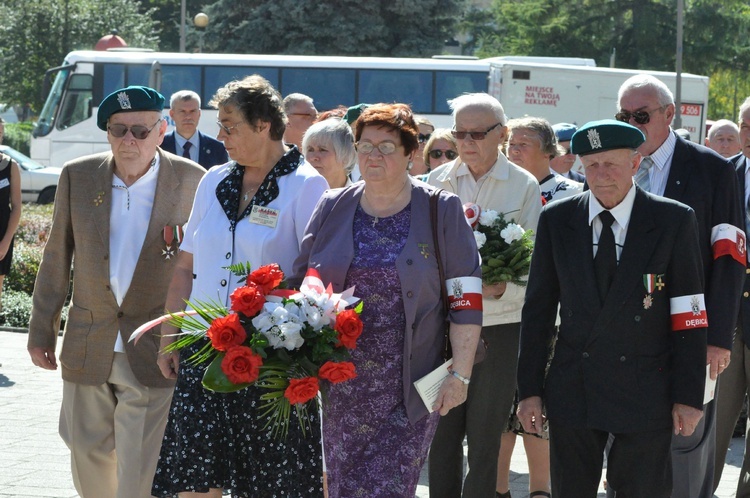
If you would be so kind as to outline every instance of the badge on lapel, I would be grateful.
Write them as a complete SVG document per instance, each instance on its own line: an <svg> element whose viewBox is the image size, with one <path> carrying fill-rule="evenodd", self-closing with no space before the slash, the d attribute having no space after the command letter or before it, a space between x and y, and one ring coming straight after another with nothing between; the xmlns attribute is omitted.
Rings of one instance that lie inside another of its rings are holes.
<svg viewBox="0 0 750 498"><path fill-rule="evenodd" d="M661 291L665 286L663 279L665 274L643 274L643 281L647 294L643 300L643 306L647 311L653 304L653 293L656 291Z"/></svg>
<svg viewBox="0 0 750 498"><path fill-rule="evenodd" d="M100 191L96 193L96 196L93 201L94 205L98 207L100 205L104 202L103 197L105 193L104 191Z"/></svg>
<svg viewBox="0 0 750 498"><path fill-rule="evenodd" d="M180 225L168 225L164 227L163 236L165 243L165 249L162 250L162 254L166 260L168 260L175 256L180 244L182 241L184 236L183 227Z"/></svg>

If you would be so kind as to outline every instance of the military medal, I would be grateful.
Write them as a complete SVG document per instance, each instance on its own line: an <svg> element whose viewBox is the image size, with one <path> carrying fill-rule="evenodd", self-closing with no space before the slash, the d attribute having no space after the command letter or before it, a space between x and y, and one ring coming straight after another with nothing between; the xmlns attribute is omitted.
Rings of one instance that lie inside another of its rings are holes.
<svg viewBox="0 0 750 498"><path fill-rule="evenodd" d="M660 291L664 288L665 284L663 281L663 274L643 274L643 281L647 294L643 300L643 305L644 309L649 309L653 304L653 298L652 294L656 291Z"/></svg>
<svg viewBox="0 0 750 498"><path fill-rule="evenodd" d="M162 254L167 261L173 257L182 240L184 235L182 226L177 225L173 226L166 225L163 232L166 247L162 250ZM175 244L173 248L173 243Z"/></svg>

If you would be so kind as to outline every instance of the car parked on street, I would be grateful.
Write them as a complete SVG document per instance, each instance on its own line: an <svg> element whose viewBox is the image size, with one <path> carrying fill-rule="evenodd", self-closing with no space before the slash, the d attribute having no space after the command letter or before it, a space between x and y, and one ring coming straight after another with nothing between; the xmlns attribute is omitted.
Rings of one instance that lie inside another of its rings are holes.
<svg viewBox="0 0 750 498"><path fill-rule="evenodd" d="M54 201L56 189L62 168L56 167L46 167L34 161L24 154L8 146L0 145L0 152L8 155L19 164L21 175L21 180L22 202L33 202L41 204L48 204Z"/></svg>

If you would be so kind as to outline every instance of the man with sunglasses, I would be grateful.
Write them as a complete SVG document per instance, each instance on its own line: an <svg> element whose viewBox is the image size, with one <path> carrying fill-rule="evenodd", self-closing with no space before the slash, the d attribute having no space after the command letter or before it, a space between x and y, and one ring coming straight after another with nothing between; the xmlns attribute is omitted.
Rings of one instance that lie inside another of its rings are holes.
<svg viewBox="0 0 750 498"><path fill-rule="evenodd" d="M638 149L644 158L634 179L638 185L649 192L679 201L693 208L699 224L699 235L706 286L705 295L709 323L707 337L707 366L711 379L716 379L729 364L733 335L745 271L746 260L744 220L737 179L731 163L711 150L678 137L671 128L675 107L673 95L665 84L651 75L636 75L625 81L619 90L617 120L629 123L644 132L646 140ZM708 498L712 496L715 446L715 400L704 405L704 415L692 436L675 435L672 442L674 498Z"/></svg>
<svg viewBox="0 0 750 498"><path fill-rule="evenodd" d="M193 162L158 149L167 127L162 115L164 97L152 88L133 86L114 91L99 104L97 126L106 133L112 150L67 162L62 171L56 194L54 219L36 281L27 347L34 365L52 371L58 367L55 351L62 309L68 293L73 258L75 262L73 290L60 357L63 380L63 394L59 433L71 451L72 478L81 498L117 497L138 498L149 496L175 382L164 378L157 365L159 337L144 338L136 345L127 340L136 327L162 314L180 242L182 226L187 222L196 189L205 170Z"/></svg>
<svg viewBox="0 0 750 498"><path fill-rule="evenodd" d="M431 498L480 497L495 497L498 458L502 433L514 400L521 316L525 287L503 284L483 285L483 337L488 345L486 358L474 368L466 402L441 418L430 451L429 477ZM485 210L495 210L524 228L535 231L542 206L539 184L534 176L509 161L499 150L507 137L506 117L502 105L493 97L485 93L463 95L449 101L454 120L453 135L457 141L459 158L434 170L428 177L428 183L458 195L464 203L473 202ZM464 436L468 440L469 470L462 484Z"/></svg>

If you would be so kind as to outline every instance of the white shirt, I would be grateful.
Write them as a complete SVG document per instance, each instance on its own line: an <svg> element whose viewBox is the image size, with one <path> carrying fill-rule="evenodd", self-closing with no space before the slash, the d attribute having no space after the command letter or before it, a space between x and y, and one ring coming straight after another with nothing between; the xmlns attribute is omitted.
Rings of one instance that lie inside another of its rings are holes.
<svg viewBox="0 0 750 498"><path fill-rule="evenodd" d="M240 285L237 276L222 268L232 264L249 262L254 270L265 264L278 263L285 275L291 273L294 260L298 255L305 228L319 199L328 186L326 180L306 161L293 172L278 178L279 194L267 207L278 212L276 227L270 227L250 222L250 215L238 221L234 234L229 229L230 223L216 196L217 184L227 176L229 168L235 164L232 160L225 165L214 167L203 177L198 187L190 217L186 226L180 249L193 255L193 285L190 300L215 301L228 306L230 293Z"/></svg>
<svg viewBox="0 0 750 498"><path fill-rule="evenodd" d="M189 141L191 144L189 151L190 159L197 163L199 158L199 148L200 144L199 139L199 135L197 131L188 139L183 138L175 129L175 153L180 156L183 156L184 149L185 143Z"/></svg>
<svg viewBox="0 0 750 498"><path fill-rule="evenodd" d="M160 161L158 153L153 164L144 175L129 187L125 187L124 182L117 176L113 174L112 199L110 222L109 249L110 253L109 264L109 272L110 286L118 304L121 305L130 285L139 258L150 220L156 189ZM114 348L115 352L125 352L122 336L119 332Z"/></svg>
<svg viewBox="0 0 750 498"><path fill-rule="evenodd" d="M654 166L650 168L649 172L650 186L650 193L663 196L666 186L669 174L676 141L675 135L671 130L667 138L664 142L654 153L649 156L654 162Z"/></svg>
<svg viewBox="0 0 750 498"><path fill-rule="evenodd" d="M476 179L466 164L462 162L456 171L456 176L458 187L456 194L464 202L476 202L482 187L484 185L485 181L494 169L492 168L478 179Z"/></svg>
<svg viewBox="0 0 750 498"><path fill-rule="evenodd" d="M618 264L619 262L624 244L635 198L635 186L632 185L625 197L619 204L610 210L615 220L611 227L615 239ZM592 228L593 242L593 256L595 256L598 248L598 243L603 226L598 214L605 210L590 190L589 193L589 223Z"/></svg>

